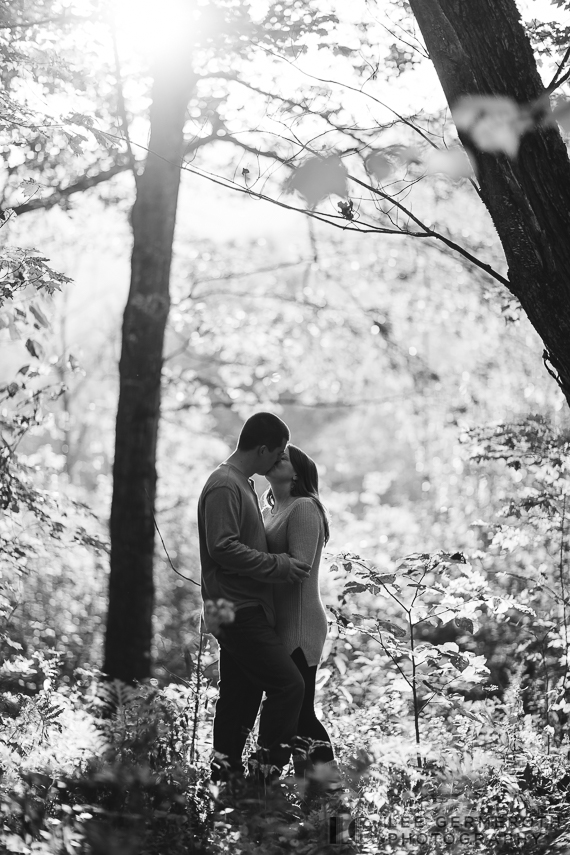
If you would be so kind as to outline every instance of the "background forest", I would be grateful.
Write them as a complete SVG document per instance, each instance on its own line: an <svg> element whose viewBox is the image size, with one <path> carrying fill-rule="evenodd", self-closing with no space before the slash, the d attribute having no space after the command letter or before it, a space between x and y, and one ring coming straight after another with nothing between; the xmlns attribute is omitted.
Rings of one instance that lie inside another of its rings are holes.
<svg viewBox="0 0 570 855"><path fill-rule="evenodd" d="M570 616L568 261L568 3L534 0L516 6L513 0L473 0L454 32L474 40L461 54L446 40L441 60L433 23L453 16L452 0L338 3L334 0L234 2L95 0L9 0L0 11L1 208L0 235L0 644L0 781L3 851L17 853L338 852L536 852L570 851L568 635ZM243 420L257 410L275 411L290 425L292 439L317 461L332 532L321 587L331 626L319 677L318 703L334 741L346 786L339 804L304 809L291 782L259 804L232 803L208 783L217 655L214 638L201 635L196 502L207 474L232 451ZM472 84L445 69L447 54L473 63ZM511 44L512 84L493 49ZM476 37L489 53L476 55Z"/></svg>

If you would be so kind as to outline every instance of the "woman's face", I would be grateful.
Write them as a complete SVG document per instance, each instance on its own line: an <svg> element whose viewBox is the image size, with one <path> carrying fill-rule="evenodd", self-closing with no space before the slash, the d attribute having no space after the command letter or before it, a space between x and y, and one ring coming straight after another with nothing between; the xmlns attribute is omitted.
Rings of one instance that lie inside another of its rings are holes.
<svg viewBox="0 0 570 855"><path fill-rule="evenodd" d="M280 483L291 482L296 474L295 470L290 460L289 454L289 450L286 448L282 453L280 457L271 469L267 472L265 476L270 483Z"/></svg>

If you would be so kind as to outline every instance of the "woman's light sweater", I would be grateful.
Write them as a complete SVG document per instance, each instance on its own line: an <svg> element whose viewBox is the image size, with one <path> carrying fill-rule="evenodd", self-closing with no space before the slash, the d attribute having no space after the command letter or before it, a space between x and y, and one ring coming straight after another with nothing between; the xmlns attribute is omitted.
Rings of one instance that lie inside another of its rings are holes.
<svg viewBox="0 0 570 855"><path fill-rule="evenodd" d="M293 557L306 562L312 567L309 577L302 582L276 585L274 589L277 634L290 654L300 646L309 666L318 665L320 660L327 633L327 620L319 589L319 568L324 539L324 524L320 510L312 498L300 497L279 512L272 514L271 509L266 508L263 514L269 551L273 553L287 552Z"/></svg>

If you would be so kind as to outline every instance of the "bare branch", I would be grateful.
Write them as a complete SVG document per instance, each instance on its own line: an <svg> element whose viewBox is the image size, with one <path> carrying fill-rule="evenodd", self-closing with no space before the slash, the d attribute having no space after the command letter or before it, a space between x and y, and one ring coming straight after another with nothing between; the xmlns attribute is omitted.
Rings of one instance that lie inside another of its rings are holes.
<svg viewBox="0 0 570 855"><path fill-rule="evenodd" d="M107 181L119 174L131 170L130 163L123 162L115 165L109 169L91 176L86 175L69 186L56 188L48 197L32 199L18 206L9 206L16 216L40 209L48 210L56 205L64 199L76 193L84 191ZM1 217L4 211L0 211Z"/></svg>
<svg viewBox="0 0 570 855"><path fill-rule="evenodd" d="M423 58L429 59L429 55L422 44L418 41L419 47L406 40L401 36L399 36L386 25L379 21L378 22L392 37L401 42L411 49L414 52L419 54ZM402 29L401 25L395 24ZM403 31L408 35L409 35L406 30Z"/></svg>
<svg viewBox="0 0 570 855"><path fill-rule="evenodd" d="M324 112L313 110L300 102L289 98L285 98L244 81L235 74L218 72L214 74L203 75L201 79L215 78L237 83L242 86L265 97L278 101L291 107L301 107L306 114L314 116L323 120L338 132L350 135L361 145L369 145L352 133L356 128L352 126L338 125L329 117L340 111L340 107ZM395 121L381 124L369 129L379 132L393 127L396 122L400 121L418 131L422 131L413 124L413 117L403 117L381 102L361 90L336 81L325 81L327 83L332 82L350 89L371 98L392 111L396 117ZM436 147L432 141L428 140L429 144Z"/></svg>
<svg viewBox="0 0 570 855"><path fill-rule="evenodd" d="M431 237L442 242L456 252L462 255L474 264L482 269L506 287L510 288L510 282L490 266L474 256L466 249L450 239L426 225L407 208L393 197L359 179L354 176L349 175L350 180L378 195L382 198L388 201L401 211L422 229L424 229L426 237ZM412 234L409 231L404 233Z"/></svg>
<svg viewBox="0 0 570 855"><path fill-rule="evenodd" d="M562 70L570 58L570 47L568 47L561 61L558 66L553 78L549 85L545 88L548 95L552 94L555 90L557 88L569 79L570 75L570 70L568 71L561 77Z"/></svg>
<svg viewBox="0 0 570 855"><path fill-rule="evenodd" d="M474 256L458 244L426 225L401 203L382 191L353 176L349 175L349 179L392 203L421 228L422 232L415 232L408 229L393 228L388 229L369 222L357 223L347 220L341 215L327 214L310 209L298 207L240 185L233 181L221 177L200 169L181 164L180 168L218 185L276 205L285 209L298 212L313 219L317 220L344 231L355 231L361 233L391 234L419 238L432 238L441 241L479 267L509 289L509 281L490 266Z"/></svg>
<svg viewBox="0 0 570 855"><path fill-rule="evenodd" d="M411 120L406 118L390 107L384 102L360 88L333 79L321 78L302 69L293 61L274 52L258 43L256 45L270 55L290 65L307 77L322 83L339 86L362 95L388 110L400 120L404 124L411 128L414 132L418 134L433 148L438 149L437 144L430 139L427 132L417 126Z"/></svg>
<svg viewBox="0 0 570 855"><path fill-rule="evenodd" d="M328 214L314 210L295 206L246 186L240 185L233 181L182 162L177 166L182 170L203 178L217 185L298 213L344 231L355 231L361 233L389 234L420 238L432 238L441 242L470 261L509 289L509 282L489 265L479 259L455 242L425 224L398 200L379 189L349 174L350 180L393 205L420 228L419 232L397 227L388 228L364 221L349 220L340 214ZM93 176L87 176L72 185L58 189L44 199L34 199L12 209L16 215L39 209L49 209L66 197L104 182L116 175L132 168L131 162L116 165L110 169ZM290 159L285 158L272 151L264 152L238 140L230 134L219 137L216 129L216 136L211 135L193 140L186 149L186 153L197 149L211 141L228 141L258 156L270 158L290 167ZM148 154L149 148L138 143L131 143ZM120 136L105 132L109 138L124 141Z"/></svg>
<svg viewBox="0 0 570 855"><path fill-rule="evenodd" d="M227 281L234 279L239 279L254 275L275 272L280 270L298 266L309 262L305 259L301 259L293 262L286 262L276 265L257 268L253 270L236 272L231 272L227 274L219 276L202 278L194 281L192 288L191 297L193 297L195 288L205 283Z"/></svg>

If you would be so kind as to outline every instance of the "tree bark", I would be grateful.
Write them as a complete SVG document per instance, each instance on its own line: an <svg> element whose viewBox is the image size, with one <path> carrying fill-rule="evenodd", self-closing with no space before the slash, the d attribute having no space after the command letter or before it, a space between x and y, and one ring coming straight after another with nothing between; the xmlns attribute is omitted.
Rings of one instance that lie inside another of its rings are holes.
<svg viewBox="0 0 570 855"><path fill-rule="evenodd" d="M155 72L151 105L149 151L143 174L138 178L136 199L132 213L133 244L130 289L123 319L122 348L119 368L120 386L117 419L110 532L111 536L111 561L108 610L103 671L110 677L128 682L148 678L151 673L152 616L154 601L153 564L154 540L154 508L156 485L156 452L159 418L164 336L170 302L169 281L184 138L183 133L187 104L196 81L186 59L162 60Z"/></svg>
<svg viewBox="0 0 570 855"><path fill-rule="evenodd" d="M510 289L517 298L545 345L545 357L570 404L570 163L565 145L554 123L543 122L522 136L518 157L512 159L504 155L473 150L465 136L459 135L475 161L482 199L489 211L503 246L508 265ZM422 33L450 108L464 95L489 95L506 96L521 104L530 105L544 99L543 118L548 119L550 108L531 47L514 0L410 0L411 7Z"/></svg>

